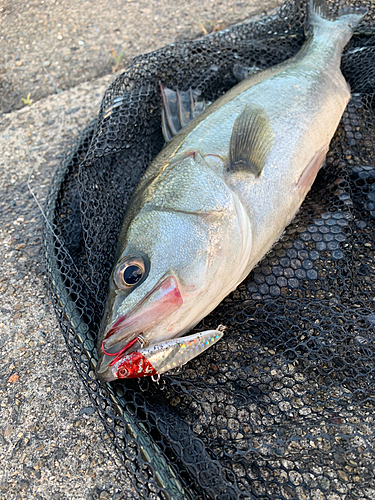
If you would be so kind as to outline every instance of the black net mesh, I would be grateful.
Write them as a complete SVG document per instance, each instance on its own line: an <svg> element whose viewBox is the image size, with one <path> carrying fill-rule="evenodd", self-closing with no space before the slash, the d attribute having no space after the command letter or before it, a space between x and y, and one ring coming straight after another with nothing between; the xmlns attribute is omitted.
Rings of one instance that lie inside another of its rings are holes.
<svg viewBox="0 0 375 500"><path fill-rule="evenodd" d="M46 260L57 312L70 354L122 460L134 478L136 488L145 498L272 499L375 499L375 347L374 343L375 139L374 118L375 96L375 5L371 2L357 2L370 10L343 54L342 69L352 89L352 97L329 151L325 164L299 213L272 250L231 295L197 327L196 331L217 327L220 322L228 326L224 339L177 372L163 377L159 385L147 378L101 385L94 377L96 337L107 291L107 285L126 204L142 173L162 147L160 82L170 88L199 89L203 98L212 101L236 83L232 69L236 64L266 68L292 56L304 41L305 3L289 1L272 16L232 28L197 41L178 43L136 58L127 71L116 79L106 92L98 118L84 133L57 173L46 209L48 221L44 237ZM333 11L342 2L331 2Z"/></svg>

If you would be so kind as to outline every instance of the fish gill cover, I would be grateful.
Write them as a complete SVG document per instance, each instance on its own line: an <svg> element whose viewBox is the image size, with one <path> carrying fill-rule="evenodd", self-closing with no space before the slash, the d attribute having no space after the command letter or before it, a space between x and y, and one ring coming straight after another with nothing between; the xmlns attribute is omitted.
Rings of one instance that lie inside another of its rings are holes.
<svg viewBox="0 0 375 500"><path fill-rule="evenodd" d="M288 1L273 14L191 42L180 42L134 59L128 70L117 78L105 93L98 119L88 126L57 172L46 207L47 221L44 233L46 263L60 325L75 366L123 463L132 474L137 491L145 498L194 499L375 499L375 341L374 334L375 208L375 10L373 2L351 2L370 10L345 50L341 65L353 95L330 147L325 168L321 170L299 213L274 247L234 292L193 330L214 329L220 322L228 327L223 339L177 372L164 375L158 385L148 378L101 384L95 379L96 340L118 237L126 205L143 172L162 147L160 82L171 89L198 89L205 100L212 101L236 84L233 68L236 64L264 69L293 56L304 41L306 2ZM332 1L328 5L336 12L343 2Z"/></svg>

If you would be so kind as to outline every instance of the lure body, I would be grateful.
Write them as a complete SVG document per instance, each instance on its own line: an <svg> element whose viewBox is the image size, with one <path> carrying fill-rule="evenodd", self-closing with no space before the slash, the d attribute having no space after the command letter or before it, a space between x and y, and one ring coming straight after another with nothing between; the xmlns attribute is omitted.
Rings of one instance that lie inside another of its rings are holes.
<svg viewBox="0 0 375 500"><path fill-rule="evenodd" d="M182 366L192 359L199 355L219 340L223 335L223 331L214 330L199 333L182 338L173 339L142 348L129 354L126 353L111 365L111 371L114 377L118 379L125 378L135 378L149 376L159 375L169 370Z"/></svg>

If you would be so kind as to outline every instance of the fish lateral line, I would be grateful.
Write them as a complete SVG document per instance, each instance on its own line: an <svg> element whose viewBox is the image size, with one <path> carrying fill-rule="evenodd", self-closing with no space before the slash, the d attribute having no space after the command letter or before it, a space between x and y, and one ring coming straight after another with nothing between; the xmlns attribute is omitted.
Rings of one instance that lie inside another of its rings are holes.
<svg viewBox="0 0 375 500"><path fill-rule="evenodd" d="M147 209L147 211L154 211L174 213L178 213L186 215L190 215L202 217L204 218L211 217L224 214L224 210L216 210L211 212L199 211L190 211L181 209L177 209L173 207L170 208L159 205L156 205L148 204Z"/></svg>

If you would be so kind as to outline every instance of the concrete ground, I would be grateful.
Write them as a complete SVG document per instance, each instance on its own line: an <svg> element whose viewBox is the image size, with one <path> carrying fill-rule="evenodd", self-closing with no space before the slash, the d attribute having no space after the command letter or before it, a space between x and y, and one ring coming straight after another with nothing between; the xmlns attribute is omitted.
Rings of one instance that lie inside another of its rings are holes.
<svg viewBox="0 0 375 500"><path fill-rule="evenodd" d="M135 55L152 50L177 40L198 38L207 32L223 28L276 5L275 0L253 0L244 2L236 0L162 0L156 1L114 0L103 2L91 2L67 0L3 0L0 7L0 244L0 498L8 500L19 499L130 499L139 497L132 487L128 473L118 462L109 441L74 368L62 338L45 284L40 242L42 219L40 211L29 189L29 184L39 203L43 204L54 172L68 148L73 144L83 129L97 114L102 95L118 71L125 67Z"/></svg>

